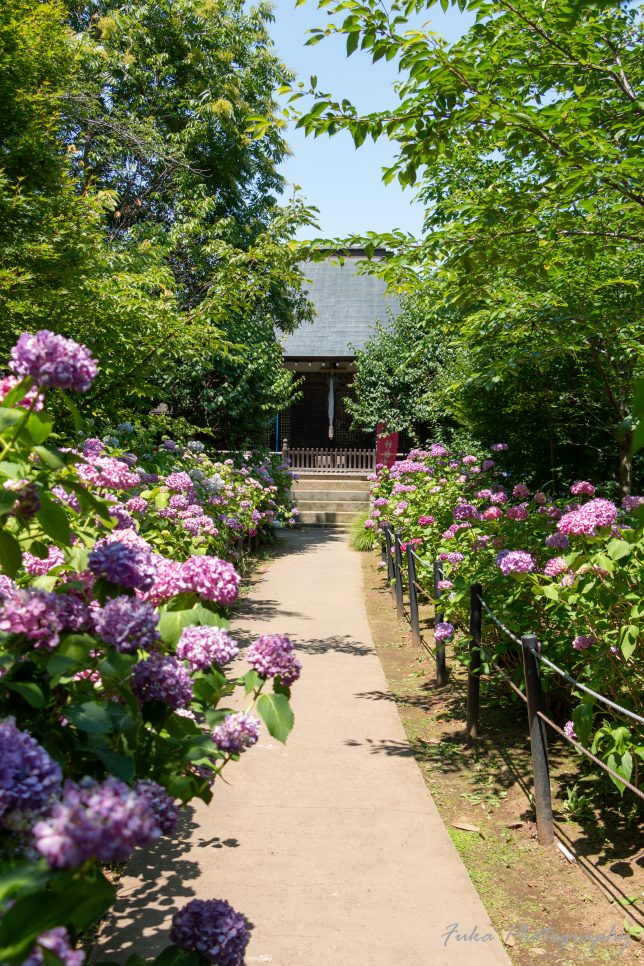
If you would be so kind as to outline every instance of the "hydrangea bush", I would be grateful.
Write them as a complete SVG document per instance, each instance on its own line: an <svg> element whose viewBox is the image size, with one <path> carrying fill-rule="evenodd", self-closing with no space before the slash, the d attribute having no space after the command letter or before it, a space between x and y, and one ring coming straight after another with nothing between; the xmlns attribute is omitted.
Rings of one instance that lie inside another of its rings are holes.
<svg viewBox="0 0 644 966"><path fill-rule="evenodd" d="M85 392L99 370L88 349L44 331L22 336L11 355L11 374L0 382L0 963L80 966L84 958L75 940L108 910L116 892L101 869L105 862L124 862L133 851L175 831L180 805L196 797L208 802L221 770L257 742L262 722L272 736L284 742L291 729L290 688L301 672L288 637L264 635L248 650L247 668L229 667L241 650L228 630L228 609L239 593L240 577L233 563L212 550L235 547L238 530L220 517L236 512L244 534L267 524L279 513L269 464L220 465L221 484L198 445L187 445L180 455L167 444L145 467L134 453L89 437L81 447L63 445L46 410L47 396L57 391L74 411L68 391ZM248 935L243 917L218 898L179 910L171 933L179 962L242 963ZM227 705L236 689L243 693L248 708L241 713ZM194 531L184 521L205 518ZM176 519L161 516L166 509L176 510ZM208 502L221 493L221 503Z"/></svg>
<svg viewBox="0 0 644 966"><path fill-rule="evenodd" d="M498 463L506 444L494 444L491 454L455 454L438 442L423 450L414 450L389 469L380 465L372 478L370 529L386 523L401 532L403 545L411 544L428 566L418 568L418 579L431 590L431 564L435 559L443 562L444 578L439 586L445 619L436 638L441 641L455 637L456 654L466 664L470 585L481 583L489 606L516 635L536 633L544 655L579 681L630 710L642 712L641 623L644 611L641 595L644 549L644 497L628 496L619 503L598 494L590 481L575 481L564 495L531 490L524 482L513 482ZM634 721L611 711L581 691L572 689L572 716L567 729L624 778L637 784L644 754L644 741ZM488 658L504 665L521 681L521 665L516 646L484 616L484 641ZM545 688L561 687L562 680L542 666Z"/></svg>

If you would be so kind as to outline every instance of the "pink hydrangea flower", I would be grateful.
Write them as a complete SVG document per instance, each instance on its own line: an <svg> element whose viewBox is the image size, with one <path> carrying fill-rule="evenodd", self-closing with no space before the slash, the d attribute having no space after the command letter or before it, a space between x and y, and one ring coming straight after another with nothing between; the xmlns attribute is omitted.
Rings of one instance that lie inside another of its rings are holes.
<svg viewBox="0 0 644 966"><path fill-rule="evenodd" d="M524 483L519 483L514 487L513 492L514 497L518 499L525 499L530 495L530 491L528 487Z"/></svg>
<svg viewBox="0 0 644 966"><path fill-rule="evenodd" d="M496 560L496 564L505 576L515 573L519 574L531 572L535 569L535 562L533 557L528 553L521 551L502 550L497 556Z"/></svg>
<svg viewBox="0 0 644 966"><path fill-rule="evenodd" d="M587 481L577 480L570 487L570 491L572 495L585 495L592 496L595 494L596 490L593 484Z"/></svg>
<svg viewBox="0 0 644 966"><path fill-rule="evenodd" d="M506 515L508 519L517 522L521 522L528 519L528 509L527 504L523 503L521 504L507 509Z"/></svg>
<svg viewBox="0 0 644 966"><path fill-rule="evenodd" d="M570 569L564 557L555 557L547 561L544 570L545 575L552 578L556 578Z"/></svg>
<svg viewBox="0 0 644 966"><path fill-rule="evenodd" d="M573 639L572 645L575 650L584 650L596 643L596 639L594 635L579 635Z"/></svg>
<svg viewBox="0 0 644 966"><path fill-rule="evenodd" d="M503 516L503 512L499 506L493 506L488 508L481 514L481 518L486 521L491 521L499 519Z"/></svg>
<svg viewBox="0 0 644 966"><path fill-rule="evenodd" d="M489 448L494 452L500 452L508 450L508 445L504 443L495 443Z"/></svg>
<svg viewBox="0 0 644 966"><path fill-rule="evenodd" d="M418 526L425 527L433 525L435 521L434 517L430 515L423 515L418 518Z"/></svg>

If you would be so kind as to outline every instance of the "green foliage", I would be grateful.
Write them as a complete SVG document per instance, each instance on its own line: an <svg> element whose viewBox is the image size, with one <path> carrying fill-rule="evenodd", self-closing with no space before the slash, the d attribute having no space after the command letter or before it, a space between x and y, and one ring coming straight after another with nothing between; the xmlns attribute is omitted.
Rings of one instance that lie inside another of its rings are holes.
<svg viewBox="0 0 644 966"><path fill-rule="evenodd" d="M377 538L372 530L365 528L365 522L370 518L370 513L366 512L355 517L350 524L349 533L349 541L351 548L359 552L367 552L373 550L377 543Z"/></svg>
<svg viewBox="0 0 644 966"><path fill-rule="evenodd" d="M364 347L356 352L356 374L352 383L353 396L347 398L346 404L355 425L367 431L371 431L382 422L390 432L406 431L414 441L434 434L434 411L427 398L433 386L437 364L436 354L425 340L410 359L410 347L417 345L422 332L423 317L408 303L400 314L392 318L389 329L380 325Z"/></svg>
<svg viewBox="0 0 644 966"><path fill-rule="evenodd" d="M418 582L432 591L431 561L442 560L444 571L441 605L446 620L462 633L455 646L462 663L469 661L469 605L471 584L481 583L487 604L517 637L527 633L537 634L543 655L585 685L633 713L641 714L642 672L642 605L640 589L644 558L644 531L637 497L627 498L621 510L605 499L602 506L610 511L617 527L598 525L588 533L566 537L557 524L572 501L583 506L593 491L588 481L564 495L531 491L523 481L509 486L508 473L482 453L464 455L435 447L429 451L414 451L410 469L381 470L371 498L389 501L381 510L382 518L402 531L402 536L429 565L418 568ZM566 685L577 739L627 781L638 784L644 752L642 729L637 723L574 687ZM502 666L520 685L524 674L517 645L483 614L484 673L494 673L493 665ZM520 551L530 556L529 566L521 572L504 573L500 565L506 551ZM561 678L542 664L542 680L547 691L554 689L561 703ZM615 786L623 793L625 785L613 777ZM414 488L395 492L396 483Z"/></svg>
<svg viewBox="0 0 644 966"><path fill-rule="evenodd" d="M283 208L277 204L283 181L275 169L286 149L280 136L253 142L245 133L249 112L273 110L273 90L286 76L267 34L268 11L262 7L246 12L239 1L202 3L197 0L31 4L23 0L7 0L0 13L0 352L5 355L23 330L45 328L84 340L102 361L102 384L80 401L84 411L106 420L183 392L198 394L200 382L191 377L197 364L216 383L211 371L225 365L231 351L261 358L264 369L275 373L276 343L266 338L270 325L289 330L310 312L301 288L297 246L289 244L297 225L310 220L310 212L297 200ZM225 392L219 406L230 404L229 424L246 416ZM211 396L195 406L202 420ZM250 337L243 346L238 337L241 331ZM260 402L268 396L265 377Z"/></svg>

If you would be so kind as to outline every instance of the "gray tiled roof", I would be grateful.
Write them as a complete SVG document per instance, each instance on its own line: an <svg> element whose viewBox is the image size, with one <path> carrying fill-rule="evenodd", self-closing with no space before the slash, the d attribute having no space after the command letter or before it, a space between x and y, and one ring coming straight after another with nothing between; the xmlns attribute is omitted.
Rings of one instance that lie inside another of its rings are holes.
<svg viewBox="0 0 644 966"><path fill-rule="evenodd" d="M312 322L302 323L293 333L282 337L284 357L346 357L355 355L354 347L361 348L373 333L377 320L388 326L390 312L397 314L400 310L398 299L385 295L385 282L371 275L357 275L355 267L360 256L346 256L343 265L331 260L307 263L301 266L304 276L311 280L307 287L317 313Z"/></svg>

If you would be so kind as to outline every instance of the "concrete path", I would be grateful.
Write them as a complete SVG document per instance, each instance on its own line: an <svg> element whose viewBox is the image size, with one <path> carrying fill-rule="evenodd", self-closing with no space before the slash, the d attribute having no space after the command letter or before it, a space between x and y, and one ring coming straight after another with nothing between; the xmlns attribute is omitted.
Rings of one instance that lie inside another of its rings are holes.
<svg viewBox="0 0 644 966"><path fill-rule="evenodd" d="M234 629L241 641L268 632L288 633L296 643L305 669L293 689L296 727L285 747L265 735L227 774L230 785L220 784L210 806L191 808L180 837L134 857L122 882L114 927L109 923L97 959L124 959L133 952L149 958L165 946L171 913L191 897L227 899L254 924L246 962L285 966L445 966L509 964L508 959L433 802L411 753L394 702L367 699L369 695L389 690L373 645L365 612L359 556L347 548L345 535L307 529L287 535L289 546L258 583Z"/></svg>

